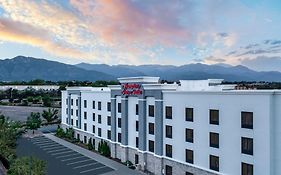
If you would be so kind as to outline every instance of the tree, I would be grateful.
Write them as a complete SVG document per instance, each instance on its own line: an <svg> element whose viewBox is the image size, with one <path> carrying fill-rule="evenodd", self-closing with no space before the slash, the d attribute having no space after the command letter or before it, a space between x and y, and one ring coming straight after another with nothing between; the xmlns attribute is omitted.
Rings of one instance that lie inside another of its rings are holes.
<svg viewBox="0 0 281 175"><path fill-rule="evenodd" d="M42 99L43 101L43 105L47 107L51 107L51 103L52 105L51 100L51 99L49 95L44 95Z"/></svg>
<svg viewBox="0 0 281 175"><path fill-rule="evenodd" d="M47 110L43 110L42 116L47 122L49 124L54 121L58 119L58 111L59 113L58 109L50 108Z"/></svg>
<svg viewBox="0 0 281 175"><path fill-rule="evenodd" d="M34 130L39 129L42 122L40 117L40 113L38 111L37 113L31 112L30 117L29 115L26 122L27 128L28 128L33 130L33 134L34 134Z"/></svg>
<svg viewBox="0 0 281 175"><path fill-rule="evenodd" d="M9 175L28 175L32 174L37 175L45 175L46 173L46 162L38 159L34 157L20 157L22 158L17 158L11 165L11 166L7 173Z"/></svg>

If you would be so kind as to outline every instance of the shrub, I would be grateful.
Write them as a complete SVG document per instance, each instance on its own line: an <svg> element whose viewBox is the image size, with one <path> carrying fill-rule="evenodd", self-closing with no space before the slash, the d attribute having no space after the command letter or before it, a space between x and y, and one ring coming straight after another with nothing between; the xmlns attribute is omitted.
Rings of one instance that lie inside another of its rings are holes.
<svg viewBox="0 0 281 175"><path fill-rule="evenodd" d="M103 155L107 157L110 157L111 153L110 152L110 148L107 143L108 142L106 142L102 140L103 141L99 142L98 148L98 152Z"/></svg>
<svg viewBox="0 0 281 175"><path fill-rule="evenodd" d="M92 143L92 139L91 137L88 141L88 145L87 145L89 150L93 150L94 148L93 144Z"/></svg>
<svg viewBox="0 0 281 175"><path fill-rule="evenodd" d="M65 137L66 134L62 128L60 128L59 124L58 127L56 131L56 134L55 135L59 137L63 137L61 138Z"/></svg>

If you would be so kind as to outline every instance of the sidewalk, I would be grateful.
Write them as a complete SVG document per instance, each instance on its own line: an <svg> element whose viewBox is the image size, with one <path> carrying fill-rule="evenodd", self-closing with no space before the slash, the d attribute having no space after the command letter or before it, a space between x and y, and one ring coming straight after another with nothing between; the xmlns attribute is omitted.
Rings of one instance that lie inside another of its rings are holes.
<svg viewBox="0 0 281 175"><path fill-rule="evenodd" d="M105 175L143 175L145 174L136 170L129 169L129 168L117 162L112 160L93 152L86 149L80 147L74 144L68 142L55 136L52 134L44 134L46 137L52 140L69 148L82 154L99 162L106 165L107 166L113 168L115 171L104 174Z"/></svg>

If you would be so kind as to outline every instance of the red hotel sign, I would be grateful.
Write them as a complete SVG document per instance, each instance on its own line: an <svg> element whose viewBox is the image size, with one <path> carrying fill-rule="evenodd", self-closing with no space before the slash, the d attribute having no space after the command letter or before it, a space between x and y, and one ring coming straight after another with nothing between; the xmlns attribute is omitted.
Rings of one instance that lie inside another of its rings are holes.
<svg viewBox="0 0 281 175"><path fill-rule="evenodd" d="M125 95L140 95L142 94L141 85L139 84L123 84L122 87L122 94Z"/></svg>

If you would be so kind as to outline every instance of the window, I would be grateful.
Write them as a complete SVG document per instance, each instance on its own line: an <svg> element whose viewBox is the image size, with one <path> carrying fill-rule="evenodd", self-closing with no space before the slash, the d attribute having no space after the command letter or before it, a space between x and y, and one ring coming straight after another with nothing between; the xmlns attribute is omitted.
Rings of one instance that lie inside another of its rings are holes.
<svg viewBox="0 0 281 175"><path fill-rule="evenodd" d="M166 106L166 111L165 109L166 113L166 119L172 119L172 107L170 106Z"/></svg>
<svg viewBox="0 0 281 175"><path fill-rule="evenodd" d="M122 143L121 142L121 137L122 137L121 133L118 133L118 142Z"/></svg>
<svg viewBox="0 0 281 175"><path fill-rule="evenodd" d="M68 122L68 118L66 118L66 123L69 124Z"/></svg>
<svg viewBox="0 0 281 175"><path fill-rule="evenodd" d="M95 109L95 101L93 101L92 104L92 108Z"/></svg>
<svg viewBox="0 0 281 175"><path fill-rule="evenodd" d="M101 137L102 133L101 128L98 128L98 136Z"/></svg>
<svg viewBox="0 0 281 175"><path fill-rule="evenodd" d="M118 103L118 113L121 113L121 103Z"/></svg>
<svg viewBox="0 0 281 175"><path fill-rule="evenodd" d="M149 105L149 115L150 117L154 117L154 105Z"/></svg>
<svg viewBox="0 0 281 175"><path fill-rule="evenodd" d="M136 121L136 131L139 131L139 121Z"/></svg>
<svg viewBox="0 0 281 175"><path fill-rule="evenodd" d="M101 102L99 100L98 105L98 110L101 110Z"/></svg>
<svg viewBox="0 0 281 175"><path fill-rule="evenodd" d="M66 99L66 103L68 106L68 99Z"/></svg>
<svg viewBox="0 0 281 175"><path fill-rule="evenodd" d="M210 141L209 139L210 143L209 142L210 146L210 147L219 148L219 134L217 133L210 132L209 136L210 138L209 137Z"/></svg>
<svg viewBox="0 0 281 175"><path fill-rule="evenodd" d="M136 146L137 149L139 146L139 138L137 136L135 140Z"/></svg>
<svg viewBox="0 0 281 175"><path fill-rule="evenodd" d="M193 108L185 108L185 120L188 121L193 122Z"/></svg>
<svg viewBox="0 0 281 175"><path fill-rule="evenodd" d="M94 112L92 116L93 120L94 122L95 120L95 114Z"/></svg>
<svg viewBox="0 0 281 175"><path fill-rule="evenodd" d="M251 138L242 137L241 142L241 147L242 153L250 155L253 155L253 139Z"/></svg>
<svg viewBox="0 0 281 175"><path fill-rule="evenodd" d="M149 134L154 135L154 123L149 123Z"/></svg>
<svg viewBox="0 0 281 175"><path fill-rule="evenodd" d="M84 131L87 131L87 123L84 123Z"/></svg>
<svg viewBox="0 0 281 175"><path fill-rule="evenodd" d="M87 136L84 136L84 142L86 145L87 141Z"/></svg>
<svg viewBox="0 0 281 175"><path fill-rule="evenodd" d="M107 133L107 139L111 139L111 130L108 130Z"/></svg>
<svg viewBox="0 0 281 175"><path fill-rule="evenodd" d="M66 114L68 114L68 108L66 108Z"/></svg>
<svg viewBox="0 0 281 175"><path fill-rule="evenodd" d="M135 155L135 164L138 164L139 162L139 157L136 153Z"/></svg>
<svg viewBox="0 0 281 175"><path fill-rule="evenodd" d="M241 175L253 175L253 165L245 163L242 162L242 163L241 167L242 165Z"/></svg>
<svg viewBox="0 0 281 175"><path fill-rule="evenodd" d="M73 99L71 99L71 106L73 106Z"/></svg>
<svg viewBox="0 0 281 175"><path fill-rule="evenodd" d="M78 116L78 110L76 110L76 116Z"/></svg>
<svg viewBox="0 0 281 175"><path fill-rule="evenodd" d="M87 112L84 112L84 118L86 121L87 117Z"/></svg>
<svg viewBox="0 0 281 175"><path fill-rule="evenodd" d="M78 106L78 99L76 99L76 106Z"/></svg>
<svg viewBox="0 0 281 175"><path fill-rule="evenodd" d="M92 128L92 132L95 133L95 125L93 125Z"/></svg>
<svg viewBox="0 0 281 175"><path fill-rule="evenodd" d="M77 134L77 139L80 140L80 134Z"/></svg>
<svg viewBox="0 0 281 175"><path fill-rule="evenodd" d="M87 108L87 100L84 100L84 108Z"/></svg>
<svg viewBox="0 0 281 175"><path fill-rule="evenodd" d="M185 175L195 175L193 173L187 172L186 171Z"/></svg>
<svg viewBox="0 0 281 175"><path fill-rule="evenodd" d="M110 126L111 126L111 117L109 115L107 118L107 125Z"/></svg>
<svg viewBox="0 0 281 175"><path fill-rule="evenodd" d="M121 118L118 118L118 128L121 128Z"/></svg>
<svg viewBox="0 0 281 175"><path fill-rule="evenodd" d="M186 158L186 162L193 164L194 163L193 156L194 158L193 154L193 151L188 149L185 150Z"/></svg>
<svg viewBox="0 0 281 175"><path fill-rule="evenodd" d="M137 103L136 106L136 115L139 115L139 107Z"/></svg>
<svg viewBox="0 0 281 175"><path fill-rule="evenodd" d="M187 129L187 127L185 131L186 137L186 142L188 142L193 143L193 129Z"/></svg>
<svg viewBox="0 0 281 175"><path fill-rule="evenodd" d="M73 115L73 109L71 109L71 115Z"/></svg>
<svg viewBox="0 0 281 175"><path fill-rule="evenodd" d="M165 175L172 175L172 166L166 165L165 168Z"/></svg>
<svg viewBox="0 0 281 175"><path fill-rule="evenodd" d="M76 120L76 127L78 127L78 120Z"/></svg>
<svg viewBox="0 0 281 175"><path fill-rule="evenodd" d="M166 144L166 156L172 158L172 145Z"/></svg>
<svg viewBox="0 0 281 175"><path fill-rule="evenodd" d="M98 123L101 124L101 115L98 115Z"/></svg>
<svg viewBox="0 0 281 175"><path fill-rule="evenodd" d="M73 125L73 119L71 119L71 125Z"/></svg>
<svg viewBox="0 0 281 175"><path fill-rule="evenodd" d="M241 127L244 128L249 129L253 129L253 112L241 112Z"/></svg>
<svg viewBox="0 0 281 175"><path fill-rule="evenodd" d="M219 125L219 110L210 109L209 113L210 117L210 124Z"/></svg>
<svg viewBox="0 0 281 175"><path fill-rule="evenodd" d="M154 141L150 140L149 141L149 150L150 152L154 152Z"/></svg>
<svg viewBox="0 0 281 175"><path fill-rule="evenodd" d="M166 138L172 138L172 126L166 125Z"/></svg>
<svg viewBox="0 0 281 175"><path fill-rule="evenodd" d="M219 157L218 156L210 155L209 160L210 158L209 162L210 160L210 169L215 171L219 171Z"/></svg>
<svg viewBox="0 0 281 175"><path fill-rule="evenodd" d="M111 109L111 103L109 102L107 102L107 111L109 111L110 113Z"/></svg>

